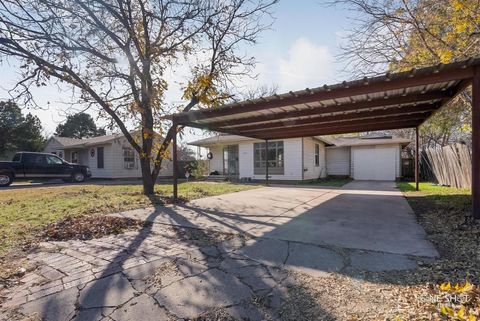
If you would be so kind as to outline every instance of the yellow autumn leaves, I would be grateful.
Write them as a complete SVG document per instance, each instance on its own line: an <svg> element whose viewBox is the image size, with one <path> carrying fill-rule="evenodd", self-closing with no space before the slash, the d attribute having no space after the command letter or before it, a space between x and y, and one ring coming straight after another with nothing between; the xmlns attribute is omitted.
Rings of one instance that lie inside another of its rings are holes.
<svg viewBox="0 0 480 321"><path fill-rule="evenodd" d="M217 107L225 102L225 101L229 96L225 93L218 90L214 84L215 79L215 75L201 75L196 77L193 81L189 81L185 88L184 87L183 99L188 100L197 99L199 103L207 107Z"/></svg>
<svg viewBox="0 0 480 321"><path fill-rule="evenodd" d="M464 293L470 291L475 287L467 281L469 280L467 280L464 285L459 284L455 284L455 286L452 286L450 282L446 283L442 283L439 287L440 290L444 292L454 291L457 293Z"/></svg>
<svg viewBox="0 0 480 321"><path fill-rule="evenodd" d="M400 21L406 20L411 22L406 48L400 48L403 52L401 60L391 66L392 70L403 71L416 67L440 63L448 63L457 58L463 58L469 56L474 56L480 53L480 49L478 45L480 22L480 8L477 0L448 0L444 1L432 0L420 0L413 5L407 1L406 5L410 6L409 10L397 10L396 14Z"/></svg>
<svg viewBox="0 0 480 321"><path fill-rule="evenodd" d="M467 281L463 284L456 284L453 286L450 282L441 284L438 288L445 300L438 306L440 314L448 320L454 320L475 321L479 320L478 317L479 310L478 301L478 293L476 287Z"/></svg>

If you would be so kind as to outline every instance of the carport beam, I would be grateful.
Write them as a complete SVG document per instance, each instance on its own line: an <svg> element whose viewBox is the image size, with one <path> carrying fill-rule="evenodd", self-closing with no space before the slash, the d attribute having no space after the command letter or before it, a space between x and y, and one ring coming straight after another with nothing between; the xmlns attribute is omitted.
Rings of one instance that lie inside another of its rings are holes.
<svg viewBox="0 0 480 321"><path fill-rule="evenodd" d="M475 219L480 219L480 68L477 66L474 71L474 75L472 85L472 155L472 214Z"/></svg>
<svg viewBox="0 0 480 321"><path fill-rule="evenodd" d="M416 191L419 191L419 130L418 126L416 127L415 128L415 187Z"/></svg>
<svg viewBox="0 0 480 321"><path fill-rule="evenodd" d="M173 201L176 203L178 199L178 170L177 149L177 129L178 127L176 123L174 122L172 126L173 133L172 144L173 142L172 150L173 156L172 154L173 164Z"/></svg>

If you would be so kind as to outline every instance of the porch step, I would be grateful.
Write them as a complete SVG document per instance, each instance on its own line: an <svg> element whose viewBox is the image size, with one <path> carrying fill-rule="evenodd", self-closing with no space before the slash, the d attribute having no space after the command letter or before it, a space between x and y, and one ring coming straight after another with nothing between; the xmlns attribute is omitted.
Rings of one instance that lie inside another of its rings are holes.
<svg viewBox="0 0 480 321"><path fill-rule="evenodd" d="M219 182L226 181L228 180L228 176L224 175L209 175L208 177L207 175L206 181L210 181Z"/></svg>

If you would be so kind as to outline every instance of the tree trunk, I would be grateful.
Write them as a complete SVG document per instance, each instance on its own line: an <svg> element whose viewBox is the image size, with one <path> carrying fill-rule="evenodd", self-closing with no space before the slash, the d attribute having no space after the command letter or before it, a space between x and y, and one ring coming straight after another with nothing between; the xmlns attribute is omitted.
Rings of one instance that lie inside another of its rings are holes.
<svg viewBox="0 0 480 321"><path fill-rule="evenodd" d="M143 194L148 196L149 195L153 195L154 193L154 185L155 180L153 179L152 179L150 167L150 160L147 158L141 158L140 161L142 174L143 188Z"/></svg>

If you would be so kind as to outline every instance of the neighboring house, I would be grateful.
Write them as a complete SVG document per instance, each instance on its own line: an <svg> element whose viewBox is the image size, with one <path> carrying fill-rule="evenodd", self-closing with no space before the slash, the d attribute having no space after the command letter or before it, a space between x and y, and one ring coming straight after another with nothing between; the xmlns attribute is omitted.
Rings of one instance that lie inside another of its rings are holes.
<svg viewBox="0 0 480 321"><path fill-rule="evenodd" d="M268 141L269 178L276 180L306 180L322 178L328 176L345 176L360 180L394 180L402 176L401 169L401 152L411 141L406 139L396 138L390 136L353 137L335 139L320 137L308 137ZM220 174L241 179L265 179L265 142L245 137L232 135L220 135L188 143L192 145L208 148L210 153L209 168L210 173L216 171Z"/></svg>
<svg viewBox="0 0 480 321"><path fill-rule="evenodd" d="M52 136L47 142L44 152L55 154L68 162L89 166L92 173L92 178L140 178L142 177L138 153L132 148L123 134L114 134L85 139L77 139ZM162 169L158 177L171 177L173 172L172 162L169 160L162 161Z"/></svg>

